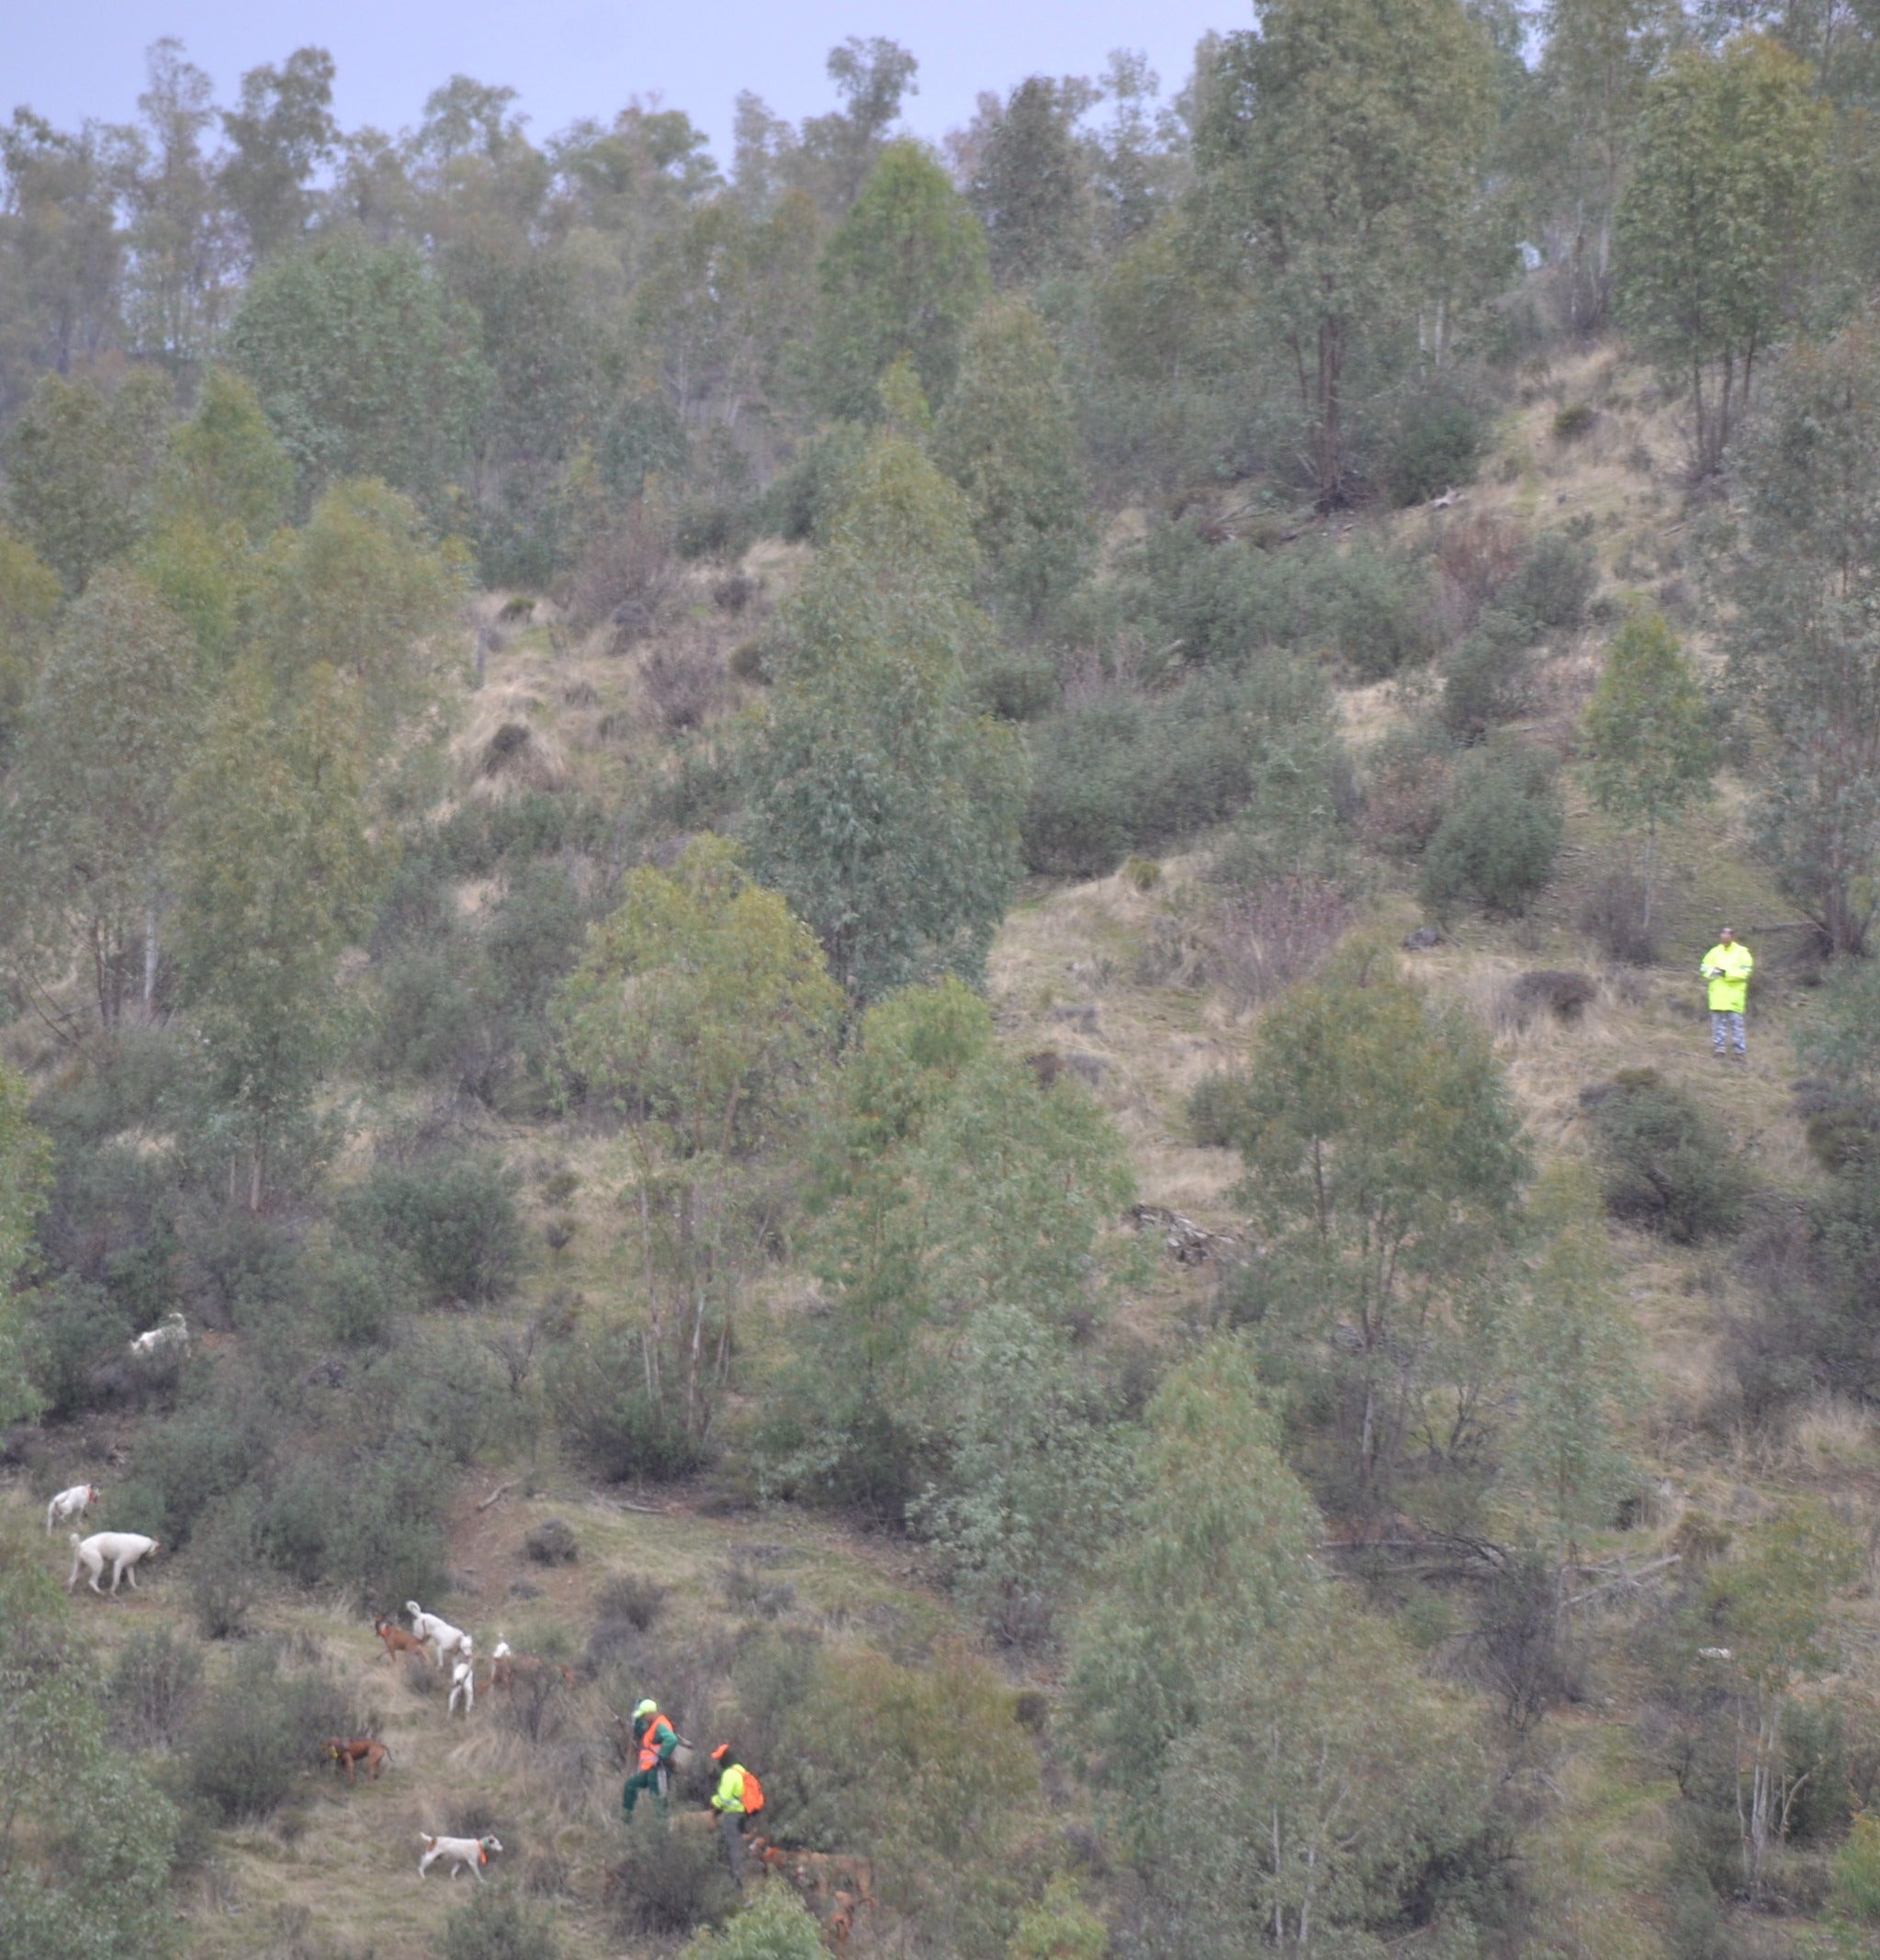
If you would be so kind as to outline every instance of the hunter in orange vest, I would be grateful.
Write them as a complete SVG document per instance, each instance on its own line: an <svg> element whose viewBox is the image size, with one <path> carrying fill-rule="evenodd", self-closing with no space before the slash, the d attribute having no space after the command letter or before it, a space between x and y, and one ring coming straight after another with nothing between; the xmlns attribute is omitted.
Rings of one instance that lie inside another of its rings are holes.
<svg viewBox="0 0 1880 1960"><path fill-rule="evenodd" d="M624 1785L622 1805L624 1817L631 1818L641 1789L649 1790L662 1805L668 1797L671 1757L680 1741L671 1724L659 1710L656 1702L645 1698L635 1709L634 1736L636 1748L636 1768Z"/></svg>

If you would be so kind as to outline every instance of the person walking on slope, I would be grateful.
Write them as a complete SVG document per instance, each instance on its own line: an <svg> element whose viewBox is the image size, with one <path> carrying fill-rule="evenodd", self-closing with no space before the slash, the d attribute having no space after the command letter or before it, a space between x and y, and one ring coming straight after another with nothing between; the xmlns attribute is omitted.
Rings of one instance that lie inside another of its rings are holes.
<svg viewBox="0 0 1880 1960"><path fill-rule="evenodd" d="M667 1800L671 1758L680 1742L672 1725L659 1710L656 1703L649 1698L641 1700L635 1711L633 1736L636 1746L636 1768L624 1785L622 1805L624 1817L631 1818L641 1789L650 1790L661 1804Z"/></svg>
<svg viewBox="0 0 1880 1960"><path fill-rule="evenodd" d="M719 1745L711 1752L710 1761L721 1771L718 1785L709 1802L717 1815L733 1880L742 1887L744 1854L742 1833L747 1818L757 1815L763 1808L764 1797L757 1777L741 1766L728 1743Z"/></svg>
<svg viewBox="0 0 1880 1960"><path fill-rule="evenodd" d="M1747 1061L1744 1015L1748 984L1755 963L1748 948L1736 942L1731 927L1722 927L1718 943L1704 955L1699 973L1707 980L1713 1054L1725 1059L1728 1042L1732 1040L1736 1056Z"/></svg>

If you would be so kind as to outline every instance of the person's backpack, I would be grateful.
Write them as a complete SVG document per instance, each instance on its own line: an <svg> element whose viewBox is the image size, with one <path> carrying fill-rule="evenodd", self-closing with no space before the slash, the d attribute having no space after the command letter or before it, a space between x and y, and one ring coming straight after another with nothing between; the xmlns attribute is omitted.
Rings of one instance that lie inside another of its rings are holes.
<svg viewBox="0 0 1880 1960"><path fill-rule="evenodd" d="M743 1797L744 1814L748 1817L756 1815L764 1808L765 1797L760 1783L753 1772L746 1767L743 1778Z"/></svg>

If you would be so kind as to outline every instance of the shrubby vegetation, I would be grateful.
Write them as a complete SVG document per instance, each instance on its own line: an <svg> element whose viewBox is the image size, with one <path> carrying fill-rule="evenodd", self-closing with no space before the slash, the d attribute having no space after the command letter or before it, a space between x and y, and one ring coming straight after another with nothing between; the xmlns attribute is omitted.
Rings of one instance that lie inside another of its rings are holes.
<svg viewBox="0 0 1880 1960"><path fill-rule="evenodd" d="M994 1956L1617 1951L1624 1935L1717 1960L1784 1912L1853 1950L1874 1914L1875 1729L1840 1618L1880 1380L1880 1001L1865 958L1880 894L1874 171L1880 43L1863 7L1264 0L1168 88L1126 51L1100 77L1021 77L937 148L908 132L917 62L882 39L832 51L833 109L794 125L745 95L722 166L684 111L645 101L538 141L508 89L455 76L400 136L340 129L322 50L249 73L226 108L174 42L154 48L138 125L60 131L22 107L0 136L0 1449L36 1499L104 1458L102 1524L163 1538L155 1600L118 1601L92 1654L25 1551L1 1540L0 1956L168 1950L174 1867L230 1830L290 1843L323 1735L374 1722L281 1627L296 1592L382 1608L453 1585L452 1518L574 1480L689 1487L661 1535L773 1504L878 1538L866 1601L735 1528L704 1603L603 1566L579 1689L515 1702L477 1764L554 1823L438 1935L463 1960L578 1945L607 1752L588 1717L653 1688L765 1775L778 1842L873 1856L884 1951ZM645 1805L609 1857L611 1931L724 1955L820 1952L823 1935L779 1884L737 1909L715 1844ZM1674 1044L1703 1053L1685 942L1723 891L1796 937L1760 955L1751 1070L1684 1085ZM1807 1023L1792 1112L1768 1097L1788 1022ZM181 1312L193 1340L147 1359L130 1337ZM1728 1448L1728 1522L1704 1513ZM1651 1372L1639 1327L1683 1351Z"/></svg>

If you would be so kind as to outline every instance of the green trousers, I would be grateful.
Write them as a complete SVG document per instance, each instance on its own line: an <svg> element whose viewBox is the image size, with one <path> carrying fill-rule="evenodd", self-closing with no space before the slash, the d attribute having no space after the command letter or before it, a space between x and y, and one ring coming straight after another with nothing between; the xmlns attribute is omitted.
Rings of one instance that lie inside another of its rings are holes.
<svg viewBox="0 0 1880 1960"><path fill-rule="evenodd" d="M641 1789L648 1791L662 1804L666 1801L669 1772L661 1765L653 1769L636 1773L626 1779L623 1791L622 1806L624 1816L631 1817Z"/></svg>

